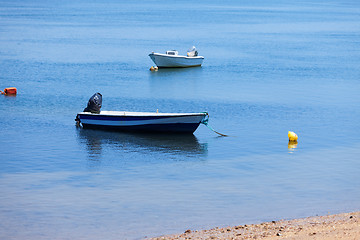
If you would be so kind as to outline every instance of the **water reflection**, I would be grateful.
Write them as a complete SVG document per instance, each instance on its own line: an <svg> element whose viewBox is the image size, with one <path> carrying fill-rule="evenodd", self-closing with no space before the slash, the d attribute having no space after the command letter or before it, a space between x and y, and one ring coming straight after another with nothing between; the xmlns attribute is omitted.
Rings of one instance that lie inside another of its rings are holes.
<svg viewBox="0 0 360 240"><path fill-rule="evenodd" d="M90 157L101 156L106 148L110 148L124 152L139 153L164 153L182 157L189 157L199 155L207 155L207 143L199 143L198 139L192 134L177 135L171 134L148 134L132 133L112 132L96 130L77 128L77 131L80 142L85 144Z"/></svg>
<svg viewBox="0 0 360 240"><path fill-rule="evenodd" d="M5 99L15 99L17 95L15 94L0 94L2 97L3 95Z"/></svg>
<svg viewBox="0 0 360 240"><path fill-rule="evenodd" d="M167 76L179 76L184 77L184 73L186 75L190 75L199 74L201 73L203 68L201 67L189 67L187 68L160 68L156 71L149 71L149 75L151 78L155 78Z"/></svg>
<svg viewBox="0 0 360 240"><path fill-rule="evenodd" d="M289 153L291 153L295 151L297 147L298 142L296 141L289 141L288 144L288 149Z"/></svg>
<svg viewBox="0 0 360 240"><path fill-rule="evenodd" d="M149 84L150 88L151 96L156 96L159 98L169 98L169 97L177 99L185 99L192 98L195 96L199 96L199 92L202 92L201 83L198 81L201 79L205 79L203 68L201 67L192 67L190 68L162 68L157 71L153 72L149 72Z"/></svg>

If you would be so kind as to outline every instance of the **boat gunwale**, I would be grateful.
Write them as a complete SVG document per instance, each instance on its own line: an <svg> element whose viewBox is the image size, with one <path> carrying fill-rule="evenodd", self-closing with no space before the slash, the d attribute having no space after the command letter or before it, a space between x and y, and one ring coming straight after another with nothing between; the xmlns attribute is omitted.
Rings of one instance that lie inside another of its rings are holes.
<svg viewBox="0 0 360 240"><path fill-rule="evenodd" d="M153 55L154 56L166 57L173 58L178 58L193 59L204 59L204 57L202 56L197 56L191 57L183 55L171 55L159 53L153 53L155 52L151 53L150 52L149 56Z"/></svg>
<svg viewBox="0 0 360 240"><path fill-rule="evenodd" d="M97 116L108 116L110 117L115 116L120 116L139 117L181 117L200 116L206 116L207 114L206 112L194 113L163 113L143 112L135 112L117 111L101 111L100 113L82 112L77 113L80 115Z"/></svg>

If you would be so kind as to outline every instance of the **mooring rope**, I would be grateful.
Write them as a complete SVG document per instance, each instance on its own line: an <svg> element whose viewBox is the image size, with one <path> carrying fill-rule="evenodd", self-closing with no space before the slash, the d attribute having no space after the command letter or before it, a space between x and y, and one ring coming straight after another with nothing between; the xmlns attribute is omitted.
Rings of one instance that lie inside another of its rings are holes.
<svg viewBox="0 0 360 240"><path fill-rule="evenodd" d="M203 124L209 128L209 129L218 134L221 136L227 137L228 135L223 134L216 131L208 124L209 118L209 114L207 112L203 112L207 115L206 116L201 122Z"/></svg>
<svg viewBox="0 0 360 240"><path fill-rule="evenodd" d="M75 119L76 123L77 128L78 127L81 127L80 123L81 125L81 121L78 115L77 115Z"/></svg>

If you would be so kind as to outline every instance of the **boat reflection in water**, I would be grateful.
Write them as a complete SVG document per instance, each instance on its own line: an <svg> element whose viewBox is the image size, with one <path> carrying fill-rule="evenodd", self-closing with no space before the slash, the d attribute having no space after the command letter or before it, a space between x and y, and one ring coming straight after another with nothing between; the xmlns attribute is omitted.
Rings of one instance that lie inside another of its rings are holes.
<svg viewBox="0 0 360 240"><path fill-rule="evenodd" d="M132 158L151 160L151 157L155 162L158 159L164 159L164 154L175 160L183 161L187 159L205 156L207 155L207 143L199 143L198 139L192 134L151 134L114 132L88 129L84 129L78 128L78 134L80 143L85 144L90 158L93 160L99 160L107 155L112 158L114 153L117 158L127 159Z"/></svg>

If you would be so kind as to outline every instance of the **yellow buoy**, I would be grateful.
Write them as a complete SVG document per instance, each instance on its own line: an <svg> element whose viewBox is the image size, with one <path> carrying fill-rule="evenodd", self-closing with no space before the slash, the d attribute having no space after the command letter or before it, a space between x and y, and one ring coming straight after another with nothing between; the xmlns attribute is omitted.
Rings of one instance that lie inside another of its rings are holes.
<svg viewBox="0 0 360 240"><path fill-rule="evenodd" d="M291 131L288 131L288 135L289 141L297 141L298 139L298 138L297 134Z"/></svg>

